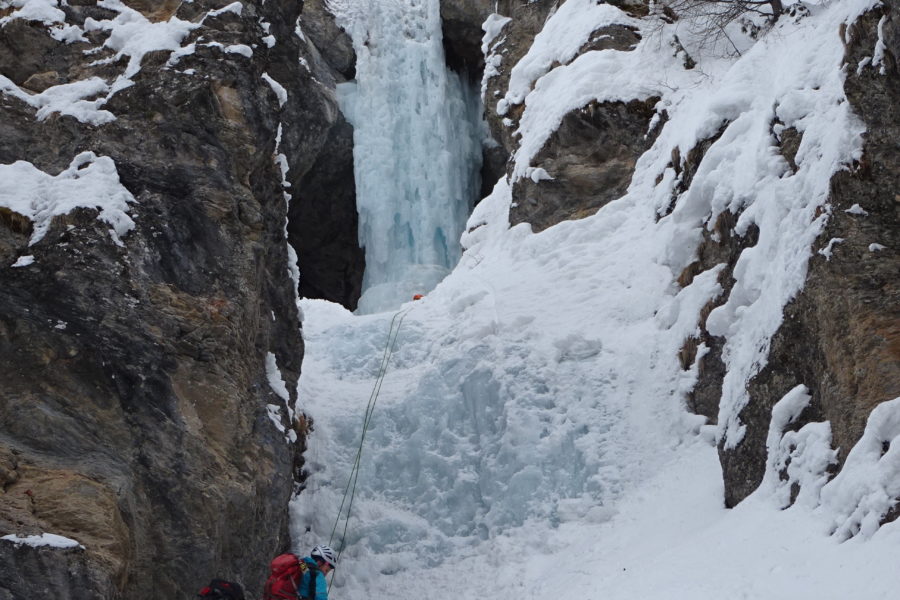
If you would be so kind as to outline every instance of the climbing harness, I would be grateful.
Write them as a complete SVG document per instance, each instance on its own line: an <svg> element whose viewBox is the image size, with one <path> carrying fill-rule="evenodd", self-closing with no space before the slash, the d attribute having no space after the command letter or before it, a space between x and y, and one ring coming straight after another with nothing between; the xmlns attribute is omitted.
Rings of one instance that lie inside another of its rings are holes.
<svg viewBox="0 0 900 600"><path fill-rule="evenodd" d="M370 425L374 410L384 379L390 359L396 346L401 326L407 314L411 311L411 307L397 311L392 318L378 374L369 399L365 413L360 441L348 481L329 542L332 547L345 504L347 505L347 509L337 557L338 562L343 551L355 493L361 461L361 456L366 435ZM333 575L328 590L335 579Z"/></svg>

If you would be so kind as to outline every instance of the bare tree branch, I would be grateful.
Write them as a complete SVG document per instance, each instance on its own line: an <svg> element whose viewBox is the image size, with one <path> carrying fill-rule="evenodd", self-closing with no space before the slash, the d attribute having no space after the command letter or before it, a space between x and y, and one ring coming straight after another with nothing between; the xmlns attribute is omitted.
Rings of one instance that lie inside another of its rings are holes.
<svg viewBox="0 0 900 600"><path fill-rule="evenodd" d="M699 34L700 39L711 44L725 38L735 51L740 54L738 47L726 32L726 27L746 15L755 14L763 16L774 22L783 12L782 0L663 0L666 11L672 13L680 18L688 18L693 21L695 33Z"/></svg>

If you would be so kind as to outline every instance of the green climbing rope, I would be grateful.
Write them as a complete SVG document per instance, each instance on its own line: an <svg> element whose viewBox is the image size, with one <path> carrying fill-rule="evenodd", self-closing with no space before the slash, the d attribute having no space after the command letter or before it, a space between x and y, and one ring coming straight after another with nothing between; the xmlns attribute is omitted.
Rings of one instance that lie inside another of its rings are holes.
<svg viewBox="0 0 900 600"><path fill-rule="evenodd" d="M402 323L411 308L406 308L396 312L391 321L390 327L377 377L367 404L359 443L354 462L331 535L329 546L333 543L337 529L346 503L347 509L337 557L339 561L344 548L353 502L355 495L364 443L371 421L376 403L381 390L389 362L395 348Z"/></svg>

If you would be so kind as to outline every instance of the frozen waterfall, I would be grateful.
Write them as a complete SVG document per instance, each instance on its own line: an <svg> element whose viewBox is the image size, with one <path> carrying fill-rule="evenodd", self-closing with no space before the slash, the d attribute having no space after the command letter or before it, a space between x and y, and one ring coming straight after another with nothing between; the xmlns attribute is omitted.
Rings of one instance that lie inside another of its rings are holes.
<svg viewBox="0 0 900 600"><path fill-rule="evenodd" d="M356 0L341 13L345 28L351 32L357 56L357 80L338 87L340 106L354 127L354 165L359 216L359 241L365 249L366 267L358 313L369 313L392 309L416 294L429 291L453 268L461 254L459 242L471 205L478 192L482 134L480 97L475 87L445 66L438 0Z"/></svg>

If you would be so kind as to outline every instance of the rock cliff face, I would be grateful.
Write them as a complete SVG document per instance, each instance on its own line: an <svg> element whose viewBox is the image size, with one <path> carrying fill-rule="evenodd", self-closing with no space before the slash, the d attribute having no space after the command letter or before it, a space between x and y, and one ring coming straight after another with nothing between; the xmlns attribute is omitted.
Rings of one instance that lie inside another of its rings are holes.
<svg viewBox="0 0 900 600"><path fill-rule="evenodd" d="M570 112L531 163L531 167L544 170L545 177L523 178L513 183L514 204L510 214L511 224L529 222L535 232L565 220L588 216L608 202L622 196L630 181L637 158L651 146L658 128L646 135L657 98L644 101L599 103L593 102ZM518 146L515 133L524 109L522 104L514 105L501 115L493 108L509 87L511 70L525 55L548 18L562 3L549 0L528 3L499 2L497 12L511 19L492 43L488 51L502 59L497 74L486 79L486 114L493 138L501 140L507 156L514 153ZM634 48L640 37L633 28L623 25L611 25L597 30L576 56L592 50L612 49L626 51Z"/></svg>
<svg viewBox="0 0 900 600"><path fill-rule="evenodd" d="M866 14L844 33L846 65L860 65L881 38L886 46L883 74L878 68L858 69L848 67L845 91L855 113L866 122L864 156L852 170L839 173L831 181L831 214L817 246L825 250L833 239L832 251L814 254L803 291L785 310L784 321L772 343L768 364L750 384L751 401L741 415L748 428L745 438L733 451L719 448L726 485L726 504L732 506L754 491L762 479L766 458L766 435L772 406L789 390L802 382L809 387L813 402L791 427L798 429L809 422L830 421L833 446L838 450L838 469L862 434L870 411L879 403L900 396L900 282L896 268L900 262L900 207L897 138L900 133L900 75L897 60L900 55L900 27L894 5L888 2Z"/></svg>
<svg viewBox="0 0 900 600"><path fill-rule="evenodd" d="M82 546L65 549L0 540L0 598L172 598L193 596L200 585L217 575L243 582L252 598L259 594L268 559L288 545L286 506L302 462L291 439L302 345L286 236L287 196L292 192L291 213L310 211L302 203L320 201L295 192L334 130L347 135L336 110L332 81L348 64L331 67L297 25L302 4L290 0L165 2L73 0L35 15L17 12L18 3L0 2L0 167L3 179L35 184L4 190L7 198L31 200L24 208L0 208L0 535L53 533L76 541ZM92 203L98 179L129 203L112 232ZM287 384L283 400L268 382L279 377Z"/></svg>

